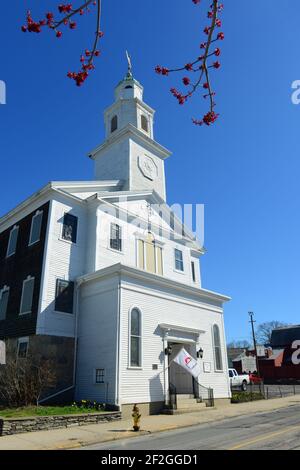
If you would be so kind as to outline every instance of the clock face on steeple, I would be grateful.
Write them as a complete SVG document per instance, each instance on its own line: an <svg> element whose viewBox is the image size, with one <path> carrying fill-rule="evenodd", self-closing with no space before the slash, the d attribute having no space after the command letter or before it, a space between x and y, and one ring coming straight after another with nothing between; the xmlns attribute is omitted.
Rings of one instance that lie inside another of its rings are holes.
<svg viewBox="0 0 300 470"><path fill-rule="evenodd" d="M149 179L153 181L157 178L158 174L158 170L157 166L152 158L146 155L145 155L138 157L138 165L140 170L144 177Z"/></svg>

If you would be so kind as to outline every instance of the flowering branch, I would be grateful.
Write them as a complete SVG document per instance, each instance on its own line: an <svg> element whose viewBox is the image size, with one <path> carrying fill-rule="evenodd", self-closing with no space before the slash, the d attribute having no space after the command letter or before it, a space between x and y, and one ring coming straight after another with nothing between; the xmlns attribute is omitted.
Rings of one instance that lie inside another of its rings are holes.
<svg viewBox="0 0 300 470"><path fill-rule="evenodd" d="M42 20L34 21L29 10L27 13L27 24L22 26L22 32L29 32L40 33L43 27L47 27L55 32L57 38L61 38L63 34L61 30L59 29L61 25L68 26L72 30L76 29L77 23L72 19L76 15L80 16L90 12L89 6L92 5L97 7L97 13L95 37L92 50L86 49L80 58L81 68L78 72L68 72L67 76L75 81L76 85L80 86L84 83L88 76L90 71L94 69L94 58L99 56L100 52L97 48L99 39L103 37L103 33L100 29L101 13L101 0L85 0L83 4L76 8L75 9L71 3L58 5L58 9L59 13L64 15L61 19L55 20L53 12L47 12Z"/></svg>
<svg viewBox="0 0 300 470"><path fill-rule="evenodd" d="M204 124L208 126L214 123L217 119L219 115L215 111L216 104L214 100L215 93L212 88L209 71L210 68L218 69L221 65L219 61L212 59L220 56L221 52L219 46L212 50L214 42L224 40L224 32L216 33L216 29L221 27L221 22L217 15L223 10L223 4L218 0L210 0L211 3L208 11L208 17L210 20L210 25L204 28L204 32L207 36L207 40L200 45L200 49L204 52L193 61L187 63L182 67L171 69L157 65L155 69L156 73L166 76L174 72L192 72L198 74L196 79L193 83L188 75L182 78L183 85L190 88L185 94L180 92L175 88L171 88L172 95L177 99L179 104L182 105L197 92L200 87L205 90L204 98L209 100L209 109L202 119L192 119L193 123L200 126ZM101 0L85 0L81 5L75 8L71 3L58 4L58 13L64 16L56 20L53 12L48 12L42 20L38 21L34 21L29 10L27 13L26 24L22 26L22 32L40 33L43 27L47 27L54 31L57 38L61 38L63 34L60 28L62 25L67 26L72 30L76 29L77 25L74 17L83 15L90 12L90 6L95 6L97 10L95 37L91 51L87 48L80 57L81 69L77 72L68 72L67 76L75 81L77 86L81 86L85 81L89 75L90 71L94 70L94 58L99 56L101 52L97 49L99 39L103 37L103 33L100 29L101 11ZM200 4L202 0L191 0L196 5Z"/></svg>
<svg viewBox="0 0 300 470"><path fill-rule="evenodd" d="M202 86L206 91L203 98L209 98L209 111L205 114L201 120L196 119L192 119L193 123L197 125L201 125L205 124L209 126L215 122L219 115L214 110L216 104L214 100L215 93L212 89L209 73L210 68L218 69L221 65L219 61L214 61L208 65L208 60L214 57L219 57L221 53L220 48L216 48L212 52L212 47L213 43L220 40L224 40L224 33L220 32L216 35L214 35L216 28L220 28L222 24L217 15L223 10L223 4L220 4L219 0L212 0L208 13L208 17L211 21L210 26L205 27L204 32L207 36L207 40L200 45L200 49L204 50L204 53L193 61L187 63L183 66L178 68L171 69L157 65L155 70L159 75L167 76L171 73L185 71L197 73L199 74L196 81L192 84L190 77L184 76L182 80L183 84L190 87L187 93L181 93L175 88L171 88L172 95L177 99L179 104L182 105ZM192 0L194 4L200 4L200 0Z"/></svg>

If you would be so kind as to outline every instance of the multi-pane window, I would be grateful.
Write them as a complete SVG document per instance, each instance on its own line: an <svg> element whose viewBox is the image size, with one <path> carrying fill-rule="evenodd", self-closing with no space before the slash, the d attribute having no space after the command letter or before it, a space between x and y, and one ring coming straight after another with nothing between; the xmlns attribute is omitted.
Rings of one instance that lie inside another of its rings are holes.
<svg viewBox="0 0 300 470"><path fill-rule="evenodd" d="M57 279L56 286L55 309L55 311L60 312L73 314L74 290L74 282L65 280Z"/></svg>
<svg viewBox="0 0 300 470"><path fill-rule="evenodd" d="M15 254L16 250L18 237L19 227L17 226L15 226L11 231L10 233L6 256L8 257L14 254Z"/></svg>
<svg viewBox="0 0 300 470"><path fill-rule="evenodd" d="M141 118L141 126L144 131L148 132L149 130L149 126L147 117L144 115L142 115Z"/></svg>
<svg viewBox="0 0 300 470"><path fill-rule="evenodd" d="M196 277L195 266L195 262L193 261L191 262L191 266L192 278L193 282L196 282Z"/></svg>
<svg viewBox="0 0 300 470"><path fill-rule="evenodd" d="M95 372L95 383L98 384L104 383L104 371L105 373L104 369L96 369Z"/></svg>
<svg viewBox="0 0 300 470"><path fill-rule="evenodd" d="M130 317L130 367L141 367L141 315L140 311L136 308L131 310Z"/></svg>
<svg viewBox="0 0 300 470"><path fill-rule="evenodd" d="M66 213L64 216L63 221L63 225L62 238L73 243L76 243L77 239L77 234L78 218L72 214Z"/></svg>
<svg viewBox="0 0 300 470"><path fill-rule="evenodd" d="M151 272L161 275L163 274L163 260L162 247L158 246L152 234L148 232L147 238L143 240L141 239L137 240L138 246L138 266L140 269L144 269Z"/></svg>
<svg viewBox="0 0 300 470"><path fill-rule="evenodd" d="M22 293L20 310L20 314L24 314L31 313L32 309L33 298L34 288L35 279L32 277L28 276L26 280L24 280L23 285Z"/></svg>
<svg viewBox="0 0 300 470"><path fill-rule="evenodd" d="M220 335L220 331L219 326L215 324L213 327L213 341L214 349L215 369L218 371L222 371L223 369L222 356L221 344Z"/></svg>
<svg viewBox="0 0 300 470"><path fill-rule="evenodd" d="M28 348L29 339L27 338L19 338L18 341L18 345L17 356L20 358L27 358Z"/></svg>
<svg viewBox="0 0 300 470"><path fill-rule="evenodd" d="M110 227L110 248L111 248L118 251L122 251L122 231L121 227L118 224L112 223Z"/></svg>
<svg viewBox="0 0 300 470"><path fill-rule="evenodd" d="M38 211L33 217L32 219L31 228L30 234L29 245L33 244L39 241L40 239L41 229L42 225L43 213L42 211Z"/></svg>
<svg viewBox="0 0 300 470"><path fill-rule="evenodd" d="M116 114L111 120L111 133L117 130L118 126L118 118Z"/></svg>
<svg viewBox="0 0 300 470"><path fill-rule="evenodd" d="M9 295L9 288L5 286L1 291L0 289L0 321L5 319L6 317L8 303Z"/></svg>
<svg viewBox="0 0 300 470"><path fill-rule="evenodd" d="M175 269L179 271L184 271L183 256L183 254L181 250L177 249L175 249Z"/></svg>

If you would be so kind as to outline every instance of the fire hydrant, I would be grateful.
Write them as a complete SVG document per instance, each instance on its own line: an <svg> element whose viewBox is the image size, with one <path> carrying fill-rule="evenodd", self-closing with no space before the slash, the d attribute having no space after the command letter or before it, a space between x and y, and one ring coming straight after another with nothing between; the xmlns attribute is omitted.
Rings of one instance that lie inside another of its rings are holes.
<svg viewBox="0 0 300 470"><path fill-rule="evenodd" d="M141 415L139 411L139 409L136 404L135 404L132 411L133 425L133 430L136 432L140 430L140 423Z"/></svg>

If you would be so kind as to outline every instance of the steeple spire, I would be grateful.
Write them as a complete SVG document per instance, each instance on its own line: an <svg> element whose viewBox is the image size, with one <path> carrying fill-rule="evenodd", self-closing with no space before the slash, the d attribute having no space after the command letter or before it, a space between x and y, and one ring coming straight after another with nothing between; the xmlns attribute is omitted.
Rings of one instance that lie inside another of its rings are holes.
<svg viewBox="0 0 300 470"><path fill-rule="evenodd" d="M128 64L128 69L127 74L125 79L133 79L132 68L132 64L131 57L126 49L126 56Z"/></svg>

